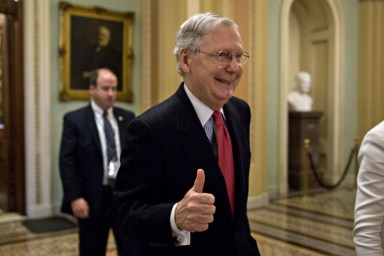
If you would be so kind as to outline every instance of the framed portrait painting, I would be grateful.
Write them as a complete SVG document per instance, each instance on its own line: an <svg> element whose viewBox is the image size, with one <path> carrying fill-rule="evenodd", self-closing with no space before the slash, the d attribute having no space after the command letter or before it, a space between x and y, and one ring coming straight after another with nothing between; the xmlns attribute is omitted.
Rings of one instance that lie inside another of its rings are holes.
<svg viewBox="0 0 384 256"><path fill-rule="evenodd" d="M59 50L60 56L60 100L89 100L89 76L91 71L100 68L107 68L113 71L116 75L118 79L117 96L117 100L131 102L133 101L131 86L132 80L132 62L133 56L132 41L132 31L134 14L130 12L122 13L108 10L96 7L86 7L73 5L65 2L60 2L60 46Z"/></svg>

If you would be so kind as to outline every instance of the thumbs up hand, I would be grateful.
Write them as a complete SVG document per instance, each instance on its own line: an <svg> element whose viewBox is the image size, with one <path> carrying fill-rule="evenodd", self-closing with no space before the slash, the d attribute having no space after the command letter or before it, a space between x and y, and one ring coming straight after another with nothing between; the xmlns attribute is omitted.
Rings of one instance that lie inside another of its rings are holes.
<svg viewBox="0 0 384 256"><path fill-rule="evenodd" d="M203 193L203 189L205 181L205 174L204 170L200 169L198 169L196 174L196 178L194 182L194 186L193 186L192 190L197 193Z"/></svg>
<svg viewBox="0 0 384 256"><path fill-rule="evenodd" d="M196 174L196 178L193 186L185 195L183 199L177 204L175 216L175 222L177 226L180 230L185 230L191 232L200 232L204 231L208 229L209 223L212 223L214 219L214 215L216 208L214 204L216 198L211 194L207 193L203 193L203 189L205 181L205 175L204 170L198 169Z"/></svg>

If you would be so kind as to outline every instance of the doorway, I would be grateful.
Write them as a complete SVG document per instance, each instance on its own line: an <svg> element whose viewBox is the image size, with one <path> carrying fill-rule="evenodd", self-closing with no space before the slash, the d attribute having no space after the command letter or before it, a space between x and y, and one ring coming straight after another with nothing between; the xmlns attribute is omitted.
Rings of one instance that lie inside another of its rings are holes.
<svg viewBox="0 0 384 256"><path fill-rule="evenodd" d="M11 0L4 0L0 2L0 211L5 212L16 212L21 214L25 214L25 159L24 112L23 60L23 4L22 0L17 1Z"/></svg>
<svg viewBox="0 0 384 256"><path fill-rule="evenodd" d="M313 84L311 94L314 101L314 109L324 112L320 125L320 157L319 161L325 180L332 182L340 169L340 161L343 157L341 151L342 139L339 133L342 128L342 107L343 103L342 92L343 77L342 58L344 41L343 34L343 24L339 5L337 1L331 0L321 0L317 1L305 0L285 0L282 5L281 58L281 76L280 97L281 102L287 102L287 94L293 84L294 74L301 70L309 72L312 76ZM285 194L288 190L287 168L288 164L288 148L283 146L280 149L280 156L281 170L279 176L280 183L285 185L285 191L278 191ZM288 111L287 104L281 104L280 111L280 118L281 124L280 137L281 145L287 145L288 139L288 120L287 115Z"/></svg>

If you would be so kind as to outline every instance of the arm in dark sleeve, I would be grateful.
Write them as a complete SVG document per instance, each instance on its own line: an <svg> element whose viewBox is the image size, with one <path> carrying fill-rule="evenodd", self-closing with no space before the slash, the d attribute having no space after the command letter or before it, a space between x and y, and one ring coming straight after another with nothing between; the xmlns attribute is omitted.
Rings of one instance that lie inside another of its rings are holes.
<svg viewBox="0 0 384 256"><path fill-rule="evenodd" d="M60 174L66 200L70 202L76 199L81 197L81 191L79 183L79 178L78 176L76 163L77 159L76 155L78 144L78 132L74 120L71 119L69 115L65 115L63 119L63 129L60 148L59 160Z"/></svg>
<svg viewBox="0 0 384 256"><path fill-rule="evenodd" d="M169 220L172 208L175 202L166 202L164 198L166 198L166 170L165 170L161 151L157 139L148 123L140 119L135 119L129 124L121 156L121 166L118 173L115 186L115 199L112 211L113 218L122 233L136 240L147 243L156 243L173 244L171 227Z"/></svg>

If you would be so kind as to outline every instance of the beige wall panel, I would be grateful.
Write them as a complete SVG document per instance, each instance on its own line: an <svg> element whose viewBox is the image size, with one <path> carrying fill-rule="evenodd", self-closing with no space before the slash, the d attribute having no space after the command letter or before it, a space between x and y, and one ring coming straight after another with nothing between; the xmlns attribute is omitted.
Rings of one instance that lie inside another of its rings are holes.
<svg viewBox="0 0 384 256"><path fill-rule="evenodd" d="M203 12L212 12L225 16L232 18L233 18L233 12L234 8L233 4L234 0L219 0L221 1L213 0L200 0L201 7L200 11Z"/></svg>
<svg viewBox="0 0 384 256"><path fill-rule="evenodd" d="M173 94L181 81L181 77L177 73L175 58L173 54L173 50L175 43L175 37L178 30L183 21L188 17L187 3L186 1L172 0L161 0L161 4L159 4L159 17L158 46L158 54L157 59L159 74L158 85L158 101L161 101Z"/></svg>
<svg viewBox="0 0 384 256"><path fill-rule="evenodd" d="M319 168L326 169L332 163L327 163L327 152L333 151L328 147L332 147L332 143L329 142L329 134L332 134L332 131L330 127L329 120L332 115L332 108L329 107L331 103L328 101L332 101L332 97L329 97L329 93L332 93L333 89L332 88L328 88L329 84L327 81L328 74L327 69L329 62L328 56L329 52L327 40L320 40L322 41L317 41L312 44L314 55L314 64L313 68L317 71L312 73L312 85L311 94L314 100L313 109L322 111L323 115L320 120L320 133Z"/></svg>
<svg viewBox="0 0 384 256"><path fill-rule="evenodd" d="M312 83L311 94L314 100L313 109L323 111L324 113L328 113L331 111L328 106L330 98L327 92L332 92L332 89L329 89L327 79L328 76L327 67L329 63L328 54L329 53L328 44L326 40L322 41L317 41L312 44L314 55L314 60L313 65L316 72L312 72ZM322 137L327 138L326 126L323 126L322 125L321 133ZM323 116L322 121L323 125L327 118L326 116Z"/></svg>
<svg viewBox="0 0 384 256"><path fill-rule="evenodd" d="M289 31L290 31L289 42L289 89L287 90L291 91L295 89L296 85L296 76L297 72L302 71L308 71L306 70L301 70L302 68L300 67L301 53L300 48L301 50L301 39L300 41L301 35L299 23L299 22L295 13L291 12L290 14L289 21L290 26Z"/></svg>
<svg viewBox="0 0 384 256"><path fill-rule="evenodd" d="M361 1L359 9L359 80L358 87L358 137L361 140L366 132L371 128L384 119L384 92L383 88L384 70L384 23L384 1Z"/></svg>
<svg viewBox="0 0 384 256"><path fill-rule="evenodd" d="M238 25L242 40L244 51L249 52L249 39L250 41L249 32L249 21L250 17L248 11L249 9L247 0L242 0L235 5L233 1L234 6L232 6L233 14L232 12L233 17L231 17ZM249 96L247 91L249 91L248 86L252 86L249 83L249 71L250 73L249 62L244 67L244 72L241 80L236 90L235 95L243 99L247 100ZM251 55L250 58L255 58L255 54Z"/></svg>
<svg viewBox="0 0 384 256"><path fill-rule="evenodd" d="M249 197L262 197L262 195L268 193L267 168L267 120L268 78L268 72L267 68L268 60L267 54L268 50L268 0L252 1L248 1L248 12L238 13L239 17L249 15L248 20L248 31L241 32L248 34L247 40L248 44L246 48L249 52L251 56L247 67L248 71L248 101L250 105L252 113L251 128L251 147L252 155L249 190Z"/></svg>

